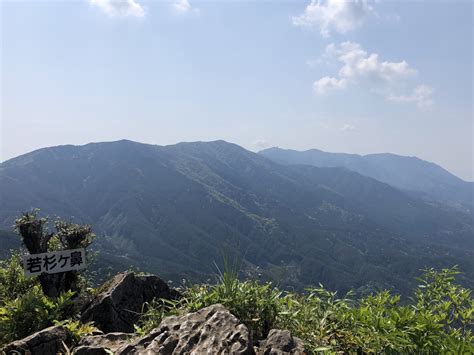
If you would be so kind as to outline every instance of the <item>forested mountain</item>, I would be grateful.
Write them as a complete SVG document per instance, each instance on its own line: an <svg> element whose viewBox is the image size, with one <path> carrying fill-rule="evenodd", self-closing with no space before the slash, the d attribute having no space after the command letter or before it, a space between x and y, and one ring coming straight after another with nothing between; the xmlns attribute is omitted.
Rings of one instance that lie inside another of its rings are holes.
<svg viewBox="0 0 474 355"><path fill-rule="evenodd" d="M20 245L20 240L19 236L14 233L13 231L5 230L0 230L0 258L5 258L9 256L9 251L15 249L17 249Z"/></svg>
<svg viewBox="0 0 474 355"><path fill-rule="evenodd" d="M98 236L98 244L101 250L100 264L122 269L133 265L172 279L206 280L214 270L214 261L219 263L223 254L241 256L243 272L273 280L283 286L300 288L321 282L328 287L343 291L353 288L393 287L402 293L407 289L420 268L458 265L466 272L464 283L474 286L474 243L473 222L469 214L456 210L431 204L379 181L342 168L319 168L307 165L284 165L224 141L184 143L168 146L147 145L129 141L46 148L6 161L0 165L0 228L6 230L13 224L14 217L23 211L38 207L44 214L69 218L76 222L92 224Z"/></svg>
<svg viewBox="0 0 474 355"><path fill-rule="evenodd" d="M413 157L409 157L392 154L371 154L362 156L357 154L331 153L315 149L304 151L287 150L274 147L260 151L259 154L284 164L305 164L320 167L343 167L409 192L417 194L427 200L442 202L467 211L473 211L474 183L464 181L436 164Z"/></svg>

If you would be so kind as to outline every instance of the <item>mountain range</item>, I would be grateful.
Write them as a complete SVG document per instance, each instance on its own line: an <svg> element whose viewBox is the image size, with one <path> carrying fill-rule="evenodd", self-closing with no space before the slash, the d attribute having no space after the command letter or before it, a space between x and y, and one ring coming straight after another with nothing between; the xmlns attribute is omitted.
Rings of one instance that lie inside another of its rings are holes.
<svg viewBox="0 0 474 355"><path fill-rule="evenodd" d="M465 272L463 282L472 287L474 283L474 226L469 198L464 197L464 183L443 185L444 181L460 179L440 172L430 163L419 161L419 167L409 165L413 158L369 158L369 165L362 156L361 166L371 167L364 170L355 163L338 165L334 162L320 164L324 159L309 158L271 148L258 154L224 141L183 143L167 146L150 145L124 140L113 142L45 148L0 163L0 228L8 231L18 213L38 207L44 215L60 216L78 223L90 223L98 235L96 245L100 252L98 266L116 269L135 267L175 280L203 281L212 276L225 255L239 259L242 273L272 281L287 289L299 289L320 283L343 292L352 289L363 292L381 288L392 288L403 293L413 285L413 278L423 267L447 267L456 264ZM1 233L1 250L13 244L11 233ZM425 180L416 182L418 169L426 167Z"/></svg>
<svg viewBox="0 0 474 355"><path fill-rule="evenodd" d="M319 167L342 167L365 176L371 177L407 192L428 200L441 202L468 212L474 209L474 182L466 182L436 164L422 160L416 157L409 157L386 153L382 154L375 154L363 155L340 153L330 153L315 149L300 151L284 149L275 147L259 151L260 154L277 162L285 164L304 164Z"/></svg>

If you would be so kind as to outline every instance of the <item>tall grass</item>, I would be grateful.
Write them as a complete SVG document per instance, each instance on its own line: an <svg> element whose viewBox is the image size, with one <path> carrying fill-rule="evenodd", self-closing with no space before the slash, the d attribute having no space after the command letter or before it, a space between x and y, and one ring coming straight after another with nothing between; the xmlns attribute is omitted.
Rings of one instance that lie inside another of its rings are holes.
<svg viewBox="0 0 474 355"><path fill-rule="evenodd" d="M169 314L176 314L198 310L216 303L222 304L247 325L255 339L264 338L272 328L289 329L293 335L301 338L311 353L412 353L451 353L455 354L474 353L473 336L472 332L474 320L474 301L471 296L471 291L455 283L455 276L460 272L455 268L442 270L438 272L431 269L425 271L419 280L420 284L414 291L414 297L409 305L400 305L400 297L385 290L357 300L350 294L340 298L335 293L321 287L309 289L303 294L281 292L269 283L261 284L253 280L240 281L235 267L229 264L227 259L215 285L196 285L185 290L183 299L179 301L152 304L144 314L139 330L146 332L158 325L162 318Z"/></svg>

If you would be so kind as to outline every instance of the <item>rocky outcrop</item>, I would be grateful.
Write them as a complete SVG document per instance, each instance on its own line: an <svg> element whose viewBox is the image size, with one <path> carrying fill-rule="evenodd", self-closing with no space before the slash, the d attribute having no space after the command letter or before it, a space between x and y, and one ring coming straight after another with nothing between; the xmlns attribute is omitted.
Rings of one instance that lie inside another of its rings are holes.
<svg viewBox="0 0 474 355"><path fill-rule="evenodd" d="M272 329L265 340L260 342L260 345L256 352L263 355L274 355L289 354L293 355L307 354L303 342L298 338L292 336L288 330L284 330Z"/></svg>
<svg viewBox="0 0 474 355"><path fill-rule="evenodd" d="M169 355L167 354L253 354L253 349L250 334L246 326L220 304L216 304L193 313L189 313L181 316L173 316L165 318L161 323L159 327L150 332L150 334L118 350L117 354L124 355L142 353Z"/></svg>
<svg viewBox="0 0 474 355"><path fill-rule="evenodd" d="M123 332L130 333L134 331L133 324L137 322L140 312L142 312L144 303L149 302L156 298L173 299L177 299L180 295L176 290L170 289L166 283L155 275L137 275L131 272L118 274L103 287L103 291L97 296L92 301L85 309L82 313L81 320L84 323L92 321L94 325L105 333L116 332Z"/></svg>
<svg viewBox="0 0 474 355"><path fill-rule="evenodd" d="M110 351L106 348L98 346L80 346L76 348L75 348L72 354L75 355L109 355L114 353Z"/></svg>
<svg viewBox="0 0 474 355"><path fill-rule="evenodd" d="M129 333L108 333L108 334L88 336L82 338L77 347L72 354L77 355L104 355L108 354L115 353L117 349L125 346L131 342L134 335Z"/></svg>
<svg viewBox="0 0 474 355"><path fill-rule="evenodd" d="M67 342L68 334L66 330L61 326L55 326L46 328L23 339L11 343L7 345L2 349L0 349L0 354L4 353L8 355L28 354L39 355L47 355L61 353L65 353L64 343Z"/></svg>

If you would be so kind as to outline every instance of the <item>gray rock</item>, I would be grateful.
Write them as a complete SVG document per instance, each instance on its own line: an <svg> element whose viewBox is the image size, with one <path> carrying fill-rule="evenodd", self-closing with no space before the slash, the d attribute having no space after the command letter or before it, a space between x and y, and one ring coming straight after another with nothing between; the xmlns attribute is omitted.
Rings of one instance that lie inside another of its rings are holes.
<svg viewBox="0 0 474 355"><path fill-rule="evenodd" d="M81 320L84 323L93 321L95 326L105 333L116 332L126 332L130 333L134 331L133 325L138 319L139 315L143 308L144 303L152 301L154 298L175 299L181 297L176 290L170 289L166 283L156 276L152 275L139 275L129 272L118 274L103 286L104 291L95 297L82 313Z"/></svg>
<svg viewBox="0 0 474 355"><path fill-rule="evenodd" d="M23 339L10 343L0 350L0 353L11 354L21 354L44 355L48 355L60 353L64 353L66 350L63 343L67 341L68 335L67 331L61 326L51 326L53 327L46 328Z"/></svg>
<svg viewBox="0 0 474 355"><path fill-rule="evenodd" d="M253 349L250 334L246 326L220 304L216 304L193 313L189 313L181 316L173 316L165 318L158 328L154 329L150 334L118 350L117 354L125 355L134 354L228 354L253 354Z"/></svg>
<svg viewBox="0 0 474 355"><path fill-rule="evenodd" d="M84 354L97 355L110 354L115 352L119 348L124 346L128 344L132 341L133 335L129 333L108 333L108 334L88 336L83 337L80 341L77 348L74 349L73 354L76 355L86 355Z"/></svg>
<svg viewBox="0 0 474 355"><path fill-rule="evenodd" d="M299 354L297 355L309 353L305 349L303 342L298 338L292 336L290 331L286 330L272 329L265 340L261 342L261 344L257 352L259 354L268 355Z"/></svg>
<svg viewBox="0 0 474 355"><path fill-rule="evenodd" d="M108 352L105 348L101 347L91 346L80 346L76 348L75 348L73 352L73 355L110 355L111 353L112 352Z"/></svg>

